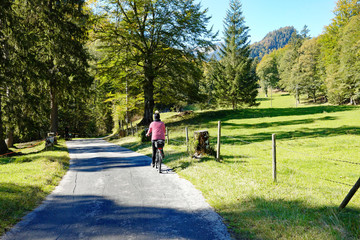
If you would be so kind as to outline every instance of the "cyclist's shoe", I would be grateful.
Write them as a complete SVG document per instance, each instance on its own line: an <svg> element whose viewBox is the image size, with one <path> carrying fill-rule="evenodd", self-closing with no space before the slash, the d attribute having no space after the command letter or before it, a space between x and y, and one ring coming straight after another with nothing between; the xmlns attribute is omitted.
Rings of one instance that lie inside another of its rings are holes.
<svg viewBox="0 0 360 240"><path fill-rule="evenodd" d="M154 169L155 166L155 163L152 162L151 165Z"/></svg>

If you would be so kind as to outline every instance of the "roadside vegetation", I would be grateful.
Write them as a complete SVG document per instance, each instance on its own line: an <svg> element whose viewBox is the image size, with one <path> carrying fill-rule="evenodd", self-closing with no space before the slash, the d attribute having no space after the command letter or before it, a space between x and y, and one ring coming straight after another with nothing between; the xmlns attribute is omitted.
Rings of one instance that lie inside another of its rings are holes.
<svg viewBox="0 0 360 240"><path fill-rule="evenodd" d="M270 109L270 98L260 98L261 103L259 107L235 110L197 111L181 117L176 113L162 113L161 117L169 128L170 142L165 148L165 164L184 178L192 182L203 194L209 203L224 219L236 237L255 239L360 239L360 196L358 192L343 211L339 212L338 207L359 176L360 154L358 150L360 146L360 108L352 106L339 106L302 104L295 108L295 98L282 92L274 94ZM217 161L213 156L206 156L200 159L190 158L186 149L184 128L189 127L189 137L196 130L208 129L211 137L211 143L216 149L217 123L222 120L221 161ZM129 137L121 139L114 139L110 141L151 156L150 143L140 143L140 137ZM272 146L271 137L273 133L277 134L277 149L278 169L277 184L272 181Z"/></svg>
<svg viewBox="0 0 360 240"><path fill-rule="evenodd" d="M44 142L32 142L24 144L15 144L15 147L10 149L19 153L15 156L7 157L0 157L0 236L17 222L28 212L32 210L42 202L48 194L50 194L59 183L62 177L66 172L69 166L69 157L64 140L59 140L57 144L50 151L45 150L45 146ZM36 146L31 146L36 144Z"/></svg>

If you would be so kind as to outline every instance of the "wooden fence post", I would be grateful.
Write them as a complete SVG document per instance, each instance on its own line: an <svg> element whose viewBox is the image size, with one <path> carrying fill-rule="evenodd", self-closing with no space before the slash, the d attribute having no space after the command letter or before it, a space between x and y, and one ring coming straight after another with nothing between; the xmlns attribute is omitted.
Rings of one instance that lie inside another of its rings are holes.
<svg viewBox="0 0 360 240"><path fill-rule="evenodd" d="M360 186L360 177L355 184L349 192L341 204L340 203L339 210L341 210L346 207L349 202L359 188Z"/></svg>
<svg viewBox="0 0 360 240"><path fill-rule="evenodd" d="M130 122L131 126L132 136L134 136L134 130L132 122Z"/></svg>
<svg viewBox="0 0 360 240"><path fill-rule="evenodd" d="M186 140L187 152L189 152L189 142L188 131L188 127L185 127Z"/></svg>
<svg viewBox="0 0 360 240"><path fill-rule="evenodd" d="M221 136L221 121L218 121L218 129L217 144L217 160L220 160L220 148L221 142L220 144Z"/></svg>
<svg viewBox="0 0 360 240"><path fill-rule="evenodd" d="M168 145L169 143L169 132L167 127L166 129L167 143Z"/></svg>
<svg viewBox="0 0 360 240"><path fill-rule="evenodd" d="M136 124L136 134L138 131L138 124Z"/></svg>
<svg viewBox="0 0 360 240"><path fill-rule="evenodd" d="M272 134L272 150L273 166L273 181L275 182L277 181L277 177L276 160L276 134Z"/></svg>

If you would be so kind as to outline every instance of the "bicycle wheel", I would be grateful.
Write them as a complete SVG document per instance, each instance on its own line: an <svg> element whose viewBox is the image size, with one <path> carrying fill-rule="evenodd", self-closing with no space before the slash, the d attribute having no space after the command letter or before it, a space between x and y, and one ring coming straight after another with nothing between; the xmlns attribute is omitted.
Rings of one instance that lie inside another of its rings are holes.
<svg viewBox="0 0 360 240"><path fill-rule="evenodd" d="M155 159L155 168L158 169L159 156L159 152L157 149Z"/></svg>
<svg viewBox="0 0 360 240"><path fill-rule="evenodd" d="M162 159L162 155L159 149L158 151L158 169L160 174L161 172Z"/></svg>

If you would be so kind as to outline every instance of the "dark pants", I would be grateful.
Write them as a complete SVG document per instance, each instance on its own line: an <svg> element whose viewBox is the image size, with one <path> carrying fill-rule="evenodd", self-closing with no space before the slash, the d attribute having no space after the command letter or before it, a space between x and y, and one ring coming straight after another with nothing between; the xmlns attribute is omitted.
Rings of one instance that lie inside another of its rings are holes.
<svg viewBox="0 0 360 240"><path fill-rule="evenodd" d="M155 141L157 140L153 141L152 142L152 164L154 165L155 164L156 152L157 148L155 146Z"/></svg>

